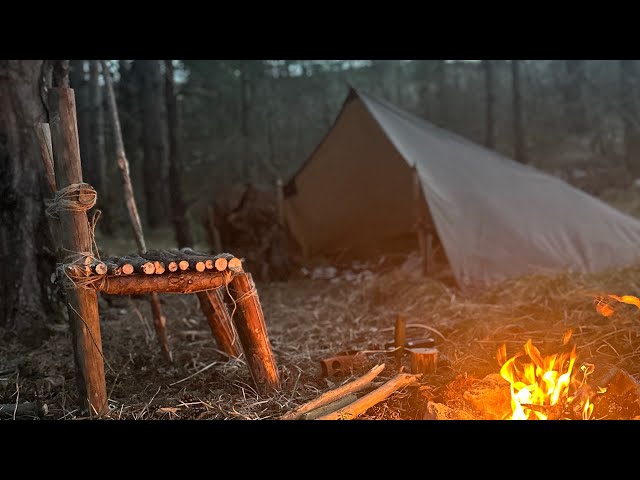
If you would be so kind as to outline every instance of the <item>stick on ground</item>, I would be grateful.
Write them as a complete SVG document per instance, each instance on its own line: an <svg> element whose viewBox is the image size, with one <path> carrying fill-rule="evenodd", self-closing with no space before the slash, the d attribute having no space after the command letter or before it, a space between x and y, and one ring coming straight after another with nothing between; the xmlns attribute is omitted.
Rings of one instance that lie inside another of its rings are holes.
<svg viewBox="0 0 640 480"><path fill-rule="evenodd" d="M420 375L402 374L398 374L378 388L348 406L324 416L318 418L318 420L349 420L354 419L367 411L371 407L384 400L392 394L401 389L417 382Z"/></svg>
<svg viewBox="0 0 640 480"><path fill-rule="evenodd" d="M376 366L364 375L353 381L324 393L317 398L309 402L304 404L282 416L279 420L294 420L299 419L302 415L315 409L333 402L347 395L361 390L371 383L372 380L384 370L386 364L381 364Z"/></svg>

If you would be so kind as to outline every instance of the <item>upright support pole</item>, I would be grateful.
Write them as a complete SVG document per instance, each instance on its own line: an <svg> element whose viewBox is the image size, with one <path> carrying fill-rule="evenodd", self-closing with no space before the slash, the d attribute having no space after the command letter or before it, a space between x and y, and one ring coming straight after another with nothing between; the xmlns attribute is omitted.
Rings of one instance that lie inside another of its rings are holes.
<svg viewBox="0 0 640 480"><path fill-rule="evenodd" d="M147 252L141 223L137 208L129 171L129 163L125 153L116 101L111 74L104 59L101 63L103 77L105 81L107 98L110 110L113 129L115 138L117 163L122 175L124 189L125 201L128 209L135 240L140 254ZM165 359L169 362L173 361L166 332L166 319L162 313L158 294L154 292L149 295L156 336Z"/></svg>
<svg viewBox="0 0 640 480"><path fill-rule="evenodd" d="M280 380L276 364L267 333L263 314L254 282L250 273L236 272L231 282L231 293L237 305L234 321L252 378L259 392L266 393L280 388Z"/></svg>
<svg viewBox="0 0 640 480"><path fill-rule="evenodd" d="M239 357L241 352L240 348L230 314L223 300L222 296L221 289L215 289L197 293L201 308L207 320L217 344L228 356L236 358Z"/></svg>
<svg viewBox="0 0 640 480"><path fill-rule="evenodd" d="M90 416L98 416L108 411L107 395L102 350L97 295L96 290L77 288L66 289L67 305L73 338L74 354L81 403ZM59 189L83 183L80 156L74 91L67 87L51 88L49 96L50 126L55 164L56 184ZM62 209L59 213L61 223L62 245L66 251L86 256L93 256L93 240L86 212L93 204L95 197L84 195L78 186L78 193L71 198L78 202L78 208ZM82 206L83 198L87 204Z"/></svg>
<svg viewBox="0 0 640 480"><path fill-rule="evenodd" d="M277 208L277 218L280 225L283 226L285 225L284 210L284 200L283 183L282 179L278 177L276 183Z"/></svg>
<svg viewBox="0 0 640 480"><path fill-rule="evenodd" d="M425 276L429 275L430 265L429 267L428 241L425 222L424 209L424 200L419 176L416 168L414 167L412 172L413 174L413 190L415 217L415 225L419 248L420 253L422 274Z"/></svg>
<svg viewBox="0 0 640 480"><path fill-rule="evenodd" d="M394 343L396 350L395 354L396 362L396 367L399 371L402 366L402 358L404 354L406 339L406 320L404 316L398 315L396 319L395 328Z"/></svg>

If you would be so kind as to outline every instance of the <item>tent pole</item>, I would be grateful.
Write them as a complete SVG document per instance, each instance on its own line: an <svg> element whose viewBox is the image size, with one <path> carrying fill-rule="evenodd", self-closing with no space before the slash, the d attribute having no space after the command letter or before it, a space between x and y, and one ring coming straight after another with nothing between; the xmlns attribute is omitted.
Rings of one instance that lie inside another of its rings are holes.
<svg viewBox="0 0 640 480"><path fill-rule="evenodd" d="M422 272L423 276L428 276L431 270L432 250L432 234L427 235L424 215L423 214L423 205L424 199L422 193L421 186L417 170L414 165L412 173L413 177L413 186L415 217L415 224L421 261Z"/></svg>

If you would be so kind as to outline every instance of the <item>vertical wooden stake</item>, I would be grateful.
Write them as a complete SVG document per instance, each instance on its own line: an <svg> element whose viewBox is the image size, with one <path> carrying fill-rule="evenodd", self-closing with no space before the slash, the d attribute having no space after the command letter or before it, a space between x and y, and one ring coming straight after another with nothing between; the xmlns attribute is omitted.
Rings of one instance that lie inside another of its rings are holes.
<svg viewBox="0 0 640 480"><path fill-rule="evenodd" d="M396 366L399 370L402 366L402 358L404 354L404 348L406 340L406 320L402 315L398 315L396 319L395 328L395 347L399 350L396 350L395 354L396 362Z"/></svg>
<svg viewBox="0 0 640 480"><path fill-rule="evenodd" d="M281 178L277 178L276 184L277 206L277 218L280 225L283 226L285 225L284 210L284 201L283 182Z"/></svg>
<svg viewBox="0 0 640 480"><path fill-rule="evenodd" d="M429 232L426 236L426 264L425 268L427 276L431 276L434 272L435 268L434 252L433 247L433 233Z"/></svg>
<svg viewBox="0 0 640 480"><path fill-rule="evenodd" d="M427 245L427 241L425 229L425 219L423 213L423 205L424 199L422 193L421 184L417 170L414 166L413 171L413 189L416 229L420 253L422 272L424 276L428 275Z"/></svg>
<svg viewBox="0 0 640 480"><path fill-rule="evenodd" d="M231 293L238 306L234 316L234 321L250 372L258 391L263 393L280 388L280 381L275 360L268 337L263 314L254 282L250 273L239 272L234 274L231 284Z"/></svg>
<svg viewBox="0 0 640 480"><path fill-rule="evenodd" d="M218 347L231 357L238 358L241 352L237 339L236 332L229 312L223 300L221 290L217 289L200 292L196 294L200 302L201 308L207 320Z"/></svg>
<svg viewBox="0 0 640 480"><path fill-rule="evenodd" d="M97 295L95 290L79 288L66 290L67 303L73 338L74 353L80 397L83 407L87 409L90 416L98 416L108 411L107 395L102 350ZM60 189L83 182L80 157L74 92L70 87L51 88L49 98L50 125L55 163L56 183ZM70 252L87 253L92 254L93 250L92 234L90 230L86 211L62 210L60 216L63 248Z"/></svg>
<svg viewBox="0 0 640 480"><path fill-rule="evenodd" d="M110 72L106 62L102 59L101 64L103 77L105 81L107 99L111 115L111 120L115 138L117 163L121 172L124 190L124 195L136 243L140 254L145 253L147 249L138 212L130 176L129 162L126 156L112 80ZM157 339L164 356L169 363L173 362L166 332L166 319L162 313L158 293L151 293L149 297Z"/></svg>

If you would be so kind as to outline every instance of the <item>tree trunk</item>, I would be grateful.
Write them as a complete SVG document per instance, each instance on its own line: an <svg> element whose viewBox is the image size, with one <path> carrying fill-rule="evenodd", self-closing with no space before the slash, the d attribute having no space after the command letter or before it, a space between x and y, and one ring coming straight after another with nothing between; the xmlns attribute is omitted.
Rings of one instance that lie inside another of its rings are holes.
<svg viewBox="0 0 640 480"><path fill-rule="evenodd" d="M143 171L145 206L147 223L152 228L156 228L162 225L166 217L165 213L166 187L167 182L166 153L164 138L163 110L161 103L163 97L162 90L160 64L158 60L140 60L142 79L141 100L142 106L143 140L142 138L144 157Z"/></svg>
<svg viewBox="0 0 640 480"><path fill-rule="evenodd" d="M513 124L514 146L514 156L516 161L523 163L527 163L524 135L522 99L521 95L520 60L512 60L511 63L512 81L513 109Z"/></svg>
<svg viewBox="0 0 640 480"><path fill-rule="evenodd" d="M566 60L567 82L564 90L565 102L565 112L569 133L580 135L586 133L588 126L585 106L583 102L583 91L585 60Z"/></svg>
<svg viewBox="0 0 640 480"><path fill-rule="evenodd" d="M168 131L169 163L169 189L171 201L172 215L173 224L175 231L176 241L179 248L186 247L192 247L194 243L186 210L186 206L182 189L182 178L178 146L178 123L176 95L174 89L174 73L172 60L165 60L165 89Z"/></svg>
<svg viewBox="0 0 640 480"><path fill-rule="evenodd" d="M100 73L100 65L98 60L90 60L90 67L89 95L90 111L90 155L89 163L91 167L91 175L87 181L94 187L98 194L97 201L97 207L102 211L102 215L100 225L103 231L108 234L113 233L108 207L109 203L109 191L106 165L105 142L104 132L105 126L104 119L103 96L102 88L99 83Z"/></svg>
<svg viewBox="0 0 640 480"><path fill-rule="evenodd" d="M636 126L638 115L637 89L635 83L637 80L636 75L635 64L633 60L620 60L620 72L619 109L624 126L623 135L625 165L629 174L635 177L640 175L640 163L636 160L640 152L640 133Z"/></svg>
<svg viewBox="0 0 640 480"><path fill-rule="evenodd" d="M45 106L46 96L42 84L45 60L0 60L0 263L0 326L14 331L27 340L36 342L44 337L47 317L53 313L54 302L50 300L50 276L55 268L54 248L44 212L44 197L48 196L43 167L34 127L35 123L47 121Z"/></svg>
<svg viewBox="0 0 640 480"><path fill-rule="evenodd" d="M485 146L492 149L495 148L494 127L494 103L495 99L494 92L494 66L492 60L484 60L482 61L485 77L485 92L486 96L485 105Z"/></svg>

